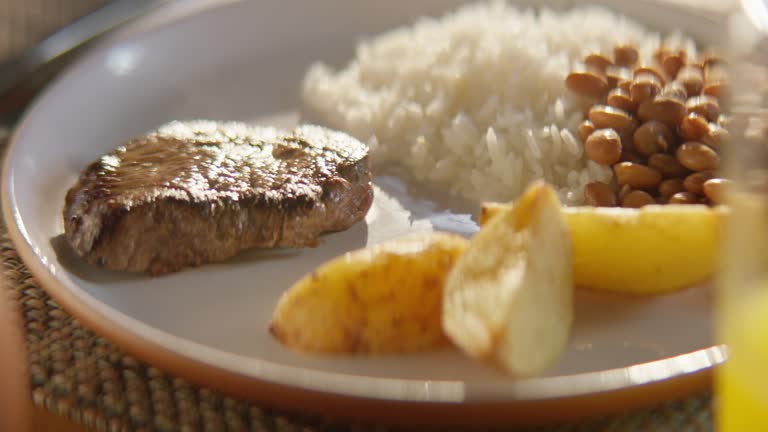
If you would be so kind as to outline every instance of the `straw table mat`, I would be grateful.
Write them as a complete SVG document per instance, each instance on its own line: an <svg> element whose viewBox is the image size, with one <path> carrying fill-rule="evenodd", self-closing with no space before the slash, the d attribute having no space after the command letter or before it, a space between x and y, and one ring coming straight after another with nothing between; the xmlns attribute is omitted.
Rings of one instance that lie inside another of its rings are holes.
<svg viewBox="0 0 768 432"><path fill-rule="evenodd" d="M36 282L18 256L9 239L3 221L0 225L0 269L24 324L32 398L35 406L83 426L85 430L108 431L341 431L390 430L386 425L347 425L276 412L193 385L124 354L115 346L91 333L57 305ZM105 0L0 0L0 60L18 52L52 31L101 4ZM653 408L631 412L586 423L537 428L505 430L550 432L603 431L712 431L711 394L705 393L684 400L664 402ZM11 125L0 126L0 152L4 150Z"/></svg>

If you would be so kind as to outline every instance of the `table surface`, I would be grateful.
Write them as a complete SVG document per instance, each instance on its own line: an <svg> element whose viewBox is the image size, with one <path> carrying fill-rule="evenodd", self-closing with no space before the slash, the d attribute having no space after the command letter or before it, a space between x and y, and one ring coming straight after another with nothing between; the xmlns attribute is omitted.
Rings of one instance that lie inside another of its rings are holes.
<svg viewBox="0 0 768 432"><path fill-rule="evenodd" d="M61 27L106 2L106 0L0 0L0 61L20 52L53 31ZM563 430L653 430L657 426L677 424L681 429L695 431L712 429L709 405L709 395L697 395L686 401L673 401L651 409L627 415L630 420L618 418L607 419L593 423ZM81 418L80 425L66 416L55 413L56 409L39 397L33 397L34 401L30 401L33 431L60 431L64 432L92 430L85 427L81 423L89 423ZM720 10L731 8L739 0L666 0L671 2L686 4L695 3L696 7ZM6 259L3 263L5 278L28 282L26 277L14 262ZM281 422L278 417L278 421L267 422L275 429L290 430L300 430L302 426L290 427L291 422ZM664 423L658 420L659 416L668 418L677 417L676 422ZM34 346L27 346L30 356L39 355ZM32 375L32 390L42 388ZM6 248L3 253L14 253ZM50 313L52 309L47 309L45 313Z"/></svg>

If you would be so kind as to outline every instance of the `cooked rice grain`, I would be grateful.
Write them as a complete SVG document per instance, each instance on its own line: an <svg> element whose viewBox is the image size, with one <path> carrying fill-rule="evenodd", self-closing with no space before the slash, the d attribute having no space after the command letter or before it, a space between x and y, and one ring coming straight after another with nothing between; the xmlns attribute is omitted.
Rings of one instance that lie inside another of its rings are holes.
<svg viewBox="0 0 768 432"><path fill-rule="evenodd" d="M314 64L306 75L303 90L304 107L333 127L344 130L369 143L374 163L397 162L409 168L419 180L442 184L453 193L474 200L508 201L517 197L531 181L542 177L555 186L565 204L576 205L583 203L583 186L592 181L611 181L611 168L589 162L574 132L583 117L584 101L570 94L565 88L564 79L574 62L579 61L587 50L610 52L616 42L633 42L640 48L641 58L649 58L662 39L659 35L626 18L599 8L578 8L565 12L520 10L503 2L471 4L439 19L423 18L410 27L398 28L358 45L356 58L342 70L336 71L323 64Z"/></svg>

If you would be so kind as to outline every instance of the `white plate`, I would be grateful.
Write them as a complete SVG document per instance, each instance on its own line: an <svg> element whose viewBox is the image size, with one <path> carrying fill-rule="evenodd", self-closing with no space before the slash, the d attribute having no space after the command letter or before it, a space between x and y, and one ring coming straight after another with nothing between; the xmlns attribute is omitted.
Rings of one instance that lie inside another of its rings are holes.
<svg viewBox="0 0 768 432"><path fill-rule="evenodd" d="M463 357L453 349L423 354L371 357L317 357L289 352L269 337L267 325L278 296L293 282L321 262L342 252L410 232L440 229L471 233L477 228L470 217L449 201L417 195L397 176L377 176L375 204L364 222L343 233L326 236L320 248L297 251L252 251L231 260L158 278L101 271L78 260L63 243L61 212L66 191L86 164L125 140L173 119L212 118L288 125L297 119L299 83L306 67L313 61L339 62L351 57L356 39L410 21L422 13L440 13L461 2L433 0L386 2L277 0L228 4L181 18L165 9L109 39L70 69L35 103L16 131L6 160L2 204L13 240L31 270L52 296L86 325L134 355L190 380L277 406L328 415L404 422L500 423L554 420L604 412L677 396L708 385L710 367L723 359L720 349L711 346L711 308L708 288L698 287L667 296L637 298L579 293L571 342L561 362L537 379L513 380ZM696 36L711 34L713 22L650 2L620 3L624 12L643 18L663 16L655 25L679 24Z"/></svg>

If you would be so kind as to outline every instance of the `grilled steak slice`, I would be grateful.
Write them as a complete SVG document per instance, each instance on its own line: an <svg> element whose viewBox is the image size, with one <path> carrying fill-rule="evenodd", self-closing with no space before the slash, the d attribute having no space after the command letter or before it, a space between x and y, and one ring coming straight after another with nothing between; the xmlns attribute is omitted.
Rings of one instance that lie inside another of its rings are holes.
<svg viewBox="0 0 768 432"><path fill-rule="evenodd" d="M149 273L155 275L177 271L183 268L226 259L247 248L296 247L315 246L321 233L347 229L366 215L373 198L367 146L347 135L316 126L302 126L290 132L235 123L193 121L169 123L146 135L132 140L89 165L66 195L64 218L66 238L73 249L88 262L110 269Z"/></svg>

